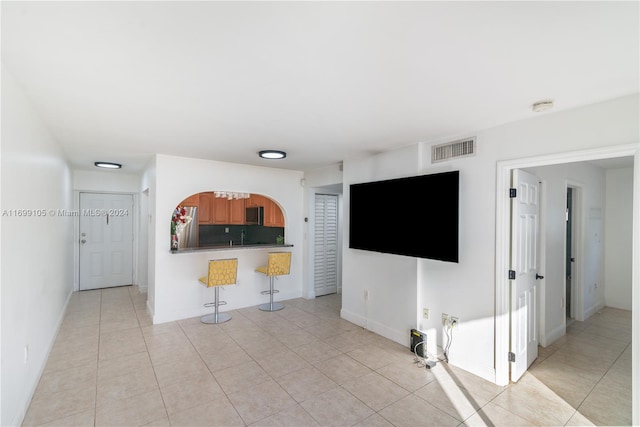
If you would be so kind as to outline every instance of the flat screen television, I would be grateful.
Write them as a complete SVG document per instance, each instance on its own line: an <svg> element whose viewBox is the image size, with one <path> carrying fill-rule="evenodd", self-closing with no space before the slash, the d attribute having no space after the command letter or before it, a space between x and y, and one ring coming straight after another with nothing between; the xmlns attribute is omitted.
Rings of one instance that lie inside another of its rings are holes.
<svg viewBox="0 0 640 427"><path fill-rule="evenodd" d="M350 185L349 228L349 248L424 258L457 263L459 252L459 171L446 172L387 180L354 184Z"/></svg>

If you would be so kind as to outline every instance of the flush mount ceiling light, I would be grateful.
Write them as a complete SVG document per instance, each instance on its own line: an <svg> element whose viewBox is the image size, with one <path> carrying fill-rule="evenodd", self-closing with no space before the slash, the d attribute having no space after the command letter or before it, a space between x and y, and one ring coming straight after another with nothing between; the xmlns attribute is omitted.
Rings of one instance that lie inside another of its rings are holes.
<svg viewBox="0 0 640 427"><path fill-rule="evenodd" d="M286 157L286 152L277 150L263 150L259 152L259 156L262 158L269 159L281 159Z"/></svg>
<svg viewBox="0 0 640 427"><path fill-rule="evenodd" d="M94 162L94 165L97 167L111 169L119 169L123 166L121 164L110 162L105 162L97 161L99 162Z"/></svg>
<svg viewBox="0 0 640 427"><path fill-rule="evenodd" d="M533 112L541 112L546 111L552 108L553 108L554 104L553 100L549 99L545 100L543 100L536 102L532 105L532 108Z"/></svg>

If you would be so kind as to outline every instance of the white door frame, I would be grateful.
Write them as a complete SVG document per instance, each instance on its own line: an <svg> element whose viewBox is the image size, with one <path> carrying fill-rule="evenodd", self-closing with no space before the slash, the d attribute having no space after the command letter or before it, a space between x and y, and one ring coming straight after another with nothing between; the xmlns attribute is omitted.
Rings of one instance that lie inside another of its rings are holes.
<svg viewBox="0 0 640 427"><path fill-rule="evenodd" d="M573 188L573 210L572 219L573 223L572 228L572 250L573 254L577 260L578 265L583 266L583 237L584 233L583 214L583 195L584 189L582 184L575 181L568 180L565 185L565 195L569 188ZM582 269L573 264L573 271L571 283L571 310L573 314L573 318L578 321L584 321L584 299L582 291ZM564 254L566 254L567 243L565 234ZM566 315L565 317L565 329L566 327ZM565 271L564 278L568 272ZM563 294L566 295L566 288ZM565 304L570 303L565 300Z"/></svg>
<svg viewBox="0 0 640 427"><path fill-rule="evenodd" d="M507 385L509 381L509 315L510 305L508 276L510 248L510 203L509 192L512 169L518 168L523 169L533 167L628 156L634 156L633 217L632 284L632 355L632 418L634 426L640 424L640 343L640 283L640 143L629 144L595 149L503 161L497 162L496 177L496 243L495 266L496 283L495 294L495 359L496 385Z"/></svg>

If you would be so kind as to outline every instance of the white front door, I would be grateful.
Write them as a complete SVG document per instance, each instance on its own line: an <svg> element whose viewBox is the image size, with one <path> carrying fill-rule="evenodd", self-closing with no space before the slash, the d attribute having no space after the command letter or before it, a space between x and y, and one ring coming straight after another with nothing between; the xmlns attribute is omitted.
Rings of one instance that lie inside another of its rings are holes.
<svg viewBox="0 0 640 427"><path fill-rule="evenodd" d="M118 194L80 193L80 211L79 215L80 237L80 256L79 289L83 290L130 285L133 281L133 195Z"/></svg>
<svg viewBox="0 0 640 427"><path fill-rule="evenodd" d="M314 252L314 290L316 296L320 296L335 293L337 292L338 272L338 196L327 194L316 194L315 199Z"/></svg>
<svg viewBox="0 0 640 427"><path fill-rule="evenodd" d="M516 381L521 377L538 355L538 291L537 280L542 277L538 275L539 267L538 262L540 190L538 177L518 169L512 171L512 189L516 189L516 197L512 198L511 259L511 273L515 276L511 281L511 304L510 317L511 339L511 380Z"/></svg>

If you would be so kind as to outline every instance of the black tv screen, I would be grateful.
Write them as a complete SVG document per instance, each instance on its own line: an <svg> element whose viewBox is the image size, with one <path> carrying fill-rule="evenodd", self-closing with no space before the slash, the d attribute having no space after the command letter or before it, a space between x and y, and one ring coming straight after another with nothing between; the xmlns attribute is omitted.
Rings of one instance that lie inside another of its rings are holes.
<svg viewBox="0 0 640 427"><path fill-rule="evenodd" d="M459 242L458 222L459 218L459 171L448 172L350 185L349 248L452 262L458 262Z"/></svg>

